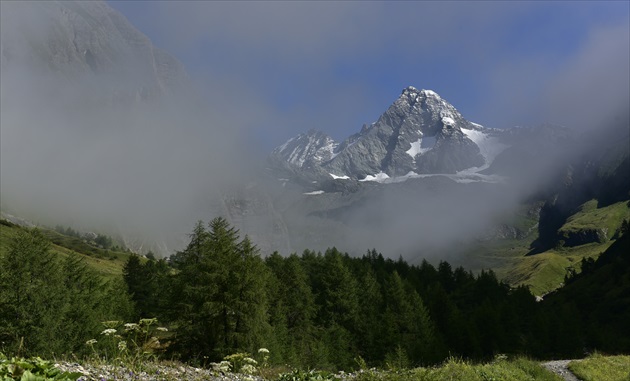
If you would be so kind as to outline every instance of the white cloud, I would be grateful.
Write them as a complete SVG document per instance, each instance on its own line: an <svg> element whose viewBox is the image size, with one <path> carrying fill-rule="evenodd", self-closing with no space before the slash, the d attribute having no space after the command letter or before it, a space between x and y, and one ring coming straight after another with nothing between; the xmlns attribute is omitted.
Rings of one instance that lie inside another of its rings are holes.
<svg viewBox="0 0 630 381"><path fill-rule="evenodd" d="M628 109L630 102L630 24L626 23L621 25L611 26L605 26L592 30L588 39L577 54L563 70L548 85L546 97L548 118L554 122L581 128L595 128L603 122L612 121Z"/></svg>

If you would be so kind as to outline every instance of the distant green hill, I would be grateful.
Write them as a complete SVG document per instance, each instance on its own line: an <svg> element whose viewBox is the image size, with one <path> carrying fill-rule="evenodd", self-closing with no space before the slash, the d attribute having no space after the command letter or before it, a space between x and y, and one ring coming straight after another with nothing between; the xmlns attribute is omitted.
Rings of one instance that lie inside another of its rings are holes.
<svg viewBox="0 0 630 381"><path fill-rule="evenodd" d="M555 248L547 250L542 253L524 257L514 266L506 272L505 280L515 285L526 284L539 295L550 291L560 286L568 272L581 270L580 263L584 258L596 258L603 252L610 247L612 243L611 239L616 239L619 235L619 230L624 219L630 219L630 207L627 201L618 202L604 207L597 208L598 200L590 200L580 206L575 214L571 215L558 231L558 235L564 239L559 240Z"/></svg>
<svg viewBox="0 0 630 381"><path fill-rule="evenodd" d="M594 199L583 204L579 207L577 212L568 218L566 223L559 229L558 233L563 239L563 246L577 246L594 242L603 243L618 236L620 227L623 220L630 217L630 210L627 202L619 202L603 207L598 207L598 201Z"/></svg>
<svg viewBox="0 0 630 381"><path fill-rule="evenodd" d="M522 285L527 285L535 295L543 295L556 289L562 285L567 274L580 271L582 258L596 258L610 247L618 237L621 224L624 219L630 219L630 207L628 201L622 201L598 208L598 200L592 199L582 204L566 220L556 232L559 237L565 237L556 242L555 246L537 253L532 253L532 247L538 238L537 220L533 219L524 212L516 216L509 224L522 232L520 237L515 237L480 241L466 247L460 259L452 261L472 269L494 269L499 277L514 287Z"/></svg>

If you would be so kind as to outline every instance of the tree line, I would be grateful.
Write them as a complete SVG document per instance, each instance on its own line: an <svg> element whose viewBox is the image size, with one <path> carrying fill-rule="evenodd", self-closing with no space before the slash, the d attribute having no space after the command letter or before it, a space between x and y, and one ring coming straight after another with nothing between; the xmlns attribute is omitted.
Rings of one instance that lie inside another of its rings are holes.
<svg viewBox="0 0 630 381"><path fill-rule="evenodd" d="M105 281L83 262L81 255L71 254L64 258L50 251L50 241L37 229L32 230L20 228L10 242L7 253L0 257L0 352L7 354L38 354L45 355L79 353L85 352L85 341L98 333L102 326L100 322L111 319L125 319L133 315L134 306L123 281Z"/></svg>
<svg viewBox="0 0 630 381"><path fill-rule="evenodd" d="M85 341L98 335L100 320L156 318L171 332L165 356L201 365L221 360L224 356L239 352L254 353L260 346L270 349L271 362L305 368L352 369L360 360L376 366L407 366L435 364L451 356L480 360L489 359L501 354L523 354L538 358L580 356L588 345L580 310L571 303L538 303L526 287L512 288L500 281L491 270L475 274L442 261L436 266L424 261L419 265L411 265L401 259L391 260L372 249L361 257L352 257L333 248L322 253L309 251L284 257L276 253L263 258L256 247L223 218L217 218L206 224L197 222L186 248L167 259L145 259L135 255L130 257L123 268L123 282L105 284L74 256L62 262L49 253L47 244L36 231L23 232L12 243L8 254L0 259L0 339L3 343L0 351L15 350L20 346L36 354L86 352Z"/></svg>

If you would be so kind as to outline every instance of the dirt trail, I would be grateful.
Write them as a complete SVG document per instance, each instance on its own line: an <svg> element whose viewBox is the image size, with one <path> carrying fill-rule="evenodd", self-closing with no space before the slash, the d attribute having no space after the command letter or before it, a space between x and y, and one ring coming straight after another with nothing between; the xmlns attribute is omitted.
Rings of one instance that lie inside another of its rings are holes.
<svg viewBox="0 0 630 381"><path fill-rule="evenodd" d="M542 364L545 368L563 377L565 381L580 381L580 379L575 376L568 368L568 364L572 361L577 361L575 360L558 360L556 361L552 361L546 362Z"/></svg>

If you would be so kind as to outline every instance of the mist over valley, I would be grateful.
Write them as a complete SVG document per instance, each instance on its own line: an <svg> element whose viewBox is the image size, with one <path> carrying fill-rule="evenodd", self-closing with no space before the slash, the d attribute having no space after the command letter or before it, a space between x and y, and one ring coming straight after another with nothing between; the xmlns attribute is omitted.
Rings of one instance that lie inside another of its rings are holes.
<svg viewBox="0 0 630 381"><path fill-rule="evenodd" d="M240 84L211 64L204 75L196 65L191 72L172 54L159 48L107 2L45 3L2 3L2 211L48 227L57 224L114 235L140 254L151 251L165 257L183 248L194 222L223 215L267 255L276 250L285 255L334 247L358 256L373 248L393 258L401 256L411 261L445 259L457 252L454 248L498 237L536 239L542 205L551 201L567 181L597 181L598 166L605 166L618 175L627 161L628 79L627 39L622 21L610 27L602 26L584 37L584 43L539 99L512 103L510 116L503 110L465 107L481 121L469 117L436 88L423 90L422 74L388 88L394 95L361 114L354 101L366 96L366 89L357 90L355 100L337 100L336 121L323 111L315 118L310 110L294 119L293 113L308 106L275 105L262 83ZM252 49L235 34L233 73L245 79L239 48ZM208 36L192 18L188 44L202 44ZM506 89L478 94L477 104L507 96ZM597 196L590 185L580 185L579 204ZM353 7L324 5L325 9L341 17ZM293 4L285 10L302 22L303 8ZM627 198L623 179L610 200ZM324 100L338 92L315 93L304 83L309 95ZM181 36L156 33L163 45ZM374 120L359 127L348 116ZM165 30L173 25L161 13L153 22L163 21ZM509 93L528 93L527 87L513 86ZM338 54L314 43L322 54ZM287 89L287 95L300 99L301 93ZM311 57L296 50L295 60ZM516 126L526 109L525 126ZM331 105L312 102L314 110ZM261 53L258 58L264 66L269 58ZM235 7L225 6L224 12L240 12ZM358 44L359 54L372 48ZM456 36L444 36L457 47ZM268 44L280 36L270 32ZM203 11L209 4L190 5ZM294 65L288 55L281 64ZM372 8L361 16L370 20ZM519 220L519 212L532 217ZM511 15L513 9L496 9ZM390 30L380 36L388 40Z"/></svg>

